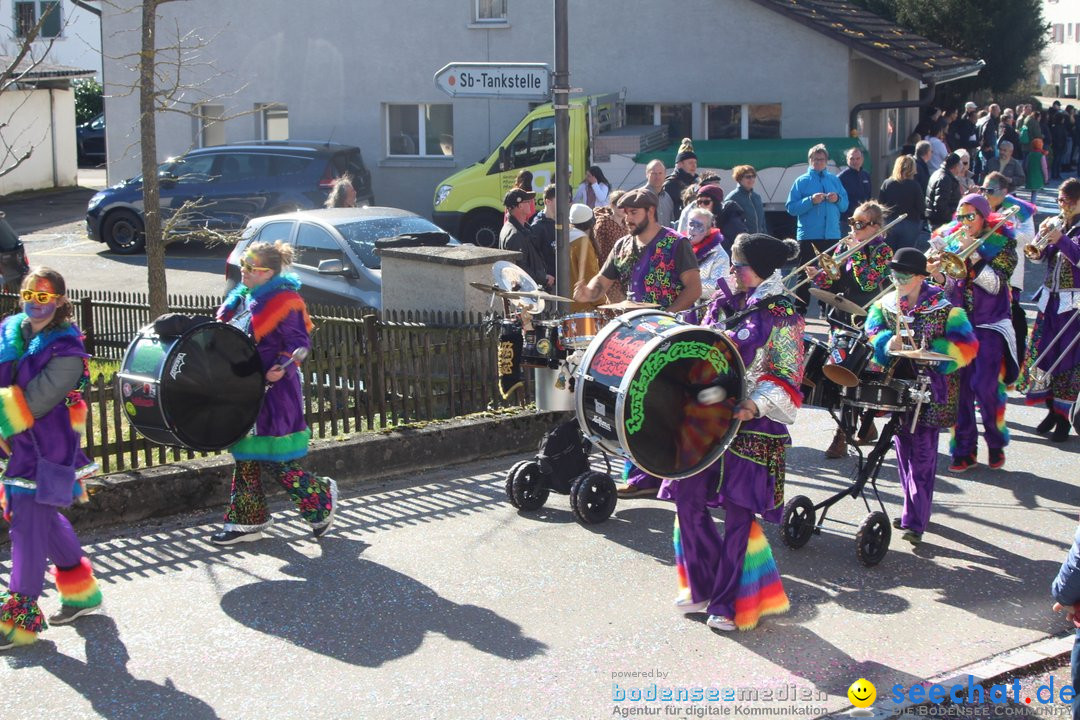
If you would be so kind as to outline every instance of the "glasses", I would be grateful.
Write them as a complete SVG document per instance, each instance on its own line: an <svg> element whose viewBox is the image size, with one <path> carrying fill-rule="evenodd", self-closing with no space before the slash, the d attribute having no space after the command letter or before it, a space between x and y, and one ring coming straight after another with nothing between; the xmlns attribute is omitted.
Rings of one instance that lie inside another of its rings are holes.
<svg viewBox="0 0 1080 720"><path fill-rule="evenodd" d="M865 228L872 226L876 226L878 223L870 221L866 221L850 220L850 226L857 231L860 231Z"/></svg>
<svg viewBox="0 0 1080 720"><path fill-rule="evenodd" d="M995 187L980 187L976 189L982 194L995 195L1002 194L1004 193L1003 189Z"/></svg>
<svg viewBox="0 0 1080 720"><path fill-rule="evenodd" d="M750 267L750 265L746 263L742 263L732 262L731 265L732 270L736 270L744 268Z"/></svg>
<svg viewBox="0 0 1080 720"><path fill-rule="evenodd" d="M32 301L43 305L48 303L55 299L60 297L60 294L41 291L36 291L27 289L21 291L21 296L24 301Z"/></svg>
<svg viewBox="0 0 1080 720"><path fill-rule="evenodd" d="M695 230L701 230L705 227L703 223L698 221L691 221L687 224L689 228Z"/></svg>
<svg viewBox="0 0 1080 720"><path fill-rule="evenodd" d="M977 213L968 213L966 214L961 214L957 215L957 219L961 222L972 222L978 217L979 217Z"/></svg>
<svg viewBox="0 0 1080 720"><path fill-rule="evenodd" d="M249 273L254 272L263 272L272 270L269 267L255 266L245 259L240 261L240 266L241 270Z"/></svg>
<svg viewBox="0 0 1080 720"><path fill-rule="evenodd" d="M1071 203L1071 202L1068 197L1067 197L1062 196L1057 198L1057 204L1062 205L1072 204Z"/></svg>
<svg viewBox="0 0 1080 720"><path fill-rule="evenodd" d="M748 173L748 174L743 175L741 179L754 179L757 177L756 174L752 173Z"/></svg>
<svg viewBox="0 0 1080 720"><path fill-rule="evenodd" d="M913 274L894 270L891 273L893 278L898 284L902 285L906 284L911 281L914 276Z"/></svg>

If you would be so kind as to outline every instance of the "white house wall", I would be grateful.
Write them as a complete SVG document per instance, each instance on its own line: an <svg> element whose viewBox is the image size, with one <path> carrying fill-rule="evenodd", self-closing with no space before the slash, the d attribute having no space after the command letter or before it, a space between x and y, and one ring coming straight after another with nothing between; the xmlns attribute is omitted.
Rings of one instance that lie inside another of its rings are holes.
<svg viewBox="0 0 1080 720"><path fill-rule="evenodd" d="M76 165L74 95L70 90L7 90L0 94L0 123L4 124L0 132L0 169L7 168L28 149L33 149L30 157L8 174L0 178L0 196L27 190L64 186L74 186L76 182Z"/></svg>
<svg viewBox="0 0 1080 720"><path fill-rule="evenodd" d="M250 3L189 2L164 4L158 26L163 44L174 21L185 30L198 28L210 43L202 54L224 72L218 76L202 67L187 72L185 79L206 83L183 98L192 104L220 95L229 113L251 110L256 103L277 102L287 105L292 139L325 140L359 145L372 172L377 202L429 214L435 184L451 173L486 156L528 110L527 102L474 100L454 101L455 158L387 159L384 103L446 103L451 101L432 84L435 71L450 61L553 62L552 4L509 0L509 27L494 29L470 28L473 0L404 0L395 3L271 0ZM705 104L782 102L783 137L844 136L850 104L849 48L748 0L681 0L677 2L570 0L571 84L591 94L626 89L627 102L693 102L693 137L705 137ZM120 14L106 3L103 25L107 41L105 66L111 182L139 173L137 93L126 95L134 79L132 59L116 59L137 49L136 14ZM166 113L158 124L158 160L183 152L195 144L198 126L191 118ZM247 115L226 122L226 141L254 139L256 119Z"/></svg>
<svg viewBox="0 0 1080 720"><path fill-rule="evenodd" d="M94 71L100 80L102 68L100 21L97 16L75 5L68 0L64 0L60 6L63 24L60 37L50 39L40 39L34 42L31 49L32 57L49 63ZM21 39L14 37L14 0L0 0L0 54L14 56L21 47Z"/></svg>

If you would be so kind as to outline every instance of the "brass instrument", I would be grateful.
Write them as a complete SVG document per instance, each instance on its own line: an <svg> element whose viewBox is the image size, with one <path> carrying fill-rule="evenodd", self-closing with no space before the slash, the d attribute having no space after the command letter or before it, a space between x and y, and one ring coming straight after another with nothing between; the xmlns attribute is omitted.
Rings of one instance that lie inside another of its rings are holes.
<svg viewBox="0 0 1080 720"><path fill-rule="evenodd" d="M852 255L875 239L882 236L895 225L906 218L907 214L901 214L870 237L862 241L835 257L828 255L854 235L849 234L836 243L820 253L812 260L805 263L783 277L782 282L786 283L789 279L804 271L810 266L815 264L819 266L822 271L827 273L832 281L840 280L842 266ZM787 289L788 292L793 292L800 287L810 281L810 277L805 277L795 285Z"/></svg>
<svg viewBox="0 0 1080 720"><path fill-rule="evenodd" d="M954 279L963 279L967 274L967 259L982 245L986 238L993 234L998 228L1018 212L1019 207L1013 206L1002 212L999 221L991 228L969 245L956 252L952 252L941 249L927 251L927 262L940 262L942 273ZM953 238L966 235L966 227L962 227L948 237L943 247L947 247Z"/></svg>
<svg viewBox="0 0 1080 720"><path fill-rule="evenodd" d="M1064 231L1067 221L1066 215L1063 211L1033 240L1027 245L1023 249L1025 256L1033 261L1037 261L1049 245L1049 238L1053 231L1057 230Z"/></svg>
<svg viewBox="0 0 1080 720"><path fill-rule="evenodd" d="M820 258L831 252L841 245L850 235L839 240L833 245L820 252L815 258L797 267L781 278L781 282L786 285L787 281L803 272L806 268L819 262ZM799 284L790 289L793 290L799 286Z"/></svg>
<svg viewBox="0 0 1080 720"><path fill-rule="evenodd" d="M1069 355L1080 339L1080 335L1075 336L1072 340L1058 356L1048 369L1044 370L1039 367L1039 362L1045 357L1047 353L1066 333L1069 328L1080 315L1080 308L1073 311L1072 315L1062 326L1058 332L1046 345L1039 358L1034 361L1029 369L1030 391L1040 392L1045 390L1049 387L1053 373L1065 357Z"/></svg>

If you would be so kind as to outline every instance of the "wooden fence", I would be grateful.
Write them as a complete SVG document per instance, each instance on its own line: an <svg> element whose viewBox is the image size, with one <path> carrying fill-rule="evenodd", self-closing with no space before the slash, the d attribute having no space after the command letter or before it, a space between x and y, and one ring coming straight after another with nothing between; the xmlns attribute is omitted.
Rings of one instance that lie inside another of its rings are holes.
<svg viewBox="0 0 1080 720"><path fill-rule="evenodd" d="M389 428L404 423L448 418L493 407L523 404L534 398L530 372L526 374L526 391L505 400L499 394L496 370L497 333L477 314L431 312L385 313L381 315L344 308L312 307L312 353L303 364L303 385L307 419L315 438L329 438L357 432ZM151 466L210 454L153 444L137 433L127 421L116 395L114 377L100 374L93 379L86 398L89 405L86 450L107 472ZM150 320L146 295L118 292L90 292L71 290L69 294L78 306L78 321L86 336L87 348L96 359L120 361L127 346ZM211 316L221 298L178 294L169 298L169 311Z"/></svg>

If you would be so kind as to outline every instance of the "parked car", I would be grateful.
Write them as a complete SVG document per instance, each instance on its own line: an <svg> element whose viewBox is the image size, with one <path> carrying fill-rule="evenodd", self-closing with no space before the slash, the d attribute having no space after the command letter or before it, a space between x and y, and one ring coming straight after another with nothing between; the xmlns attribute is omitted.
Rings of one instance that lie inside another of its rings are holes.
<svg viewBox="0 0 1080 720"><path fill-rule="evenodd" d="M230 291L241 281L239 262L250 243L258 241L274 242L281 239L294 247L293 270L302 280L301 294L309 304L364 306L381 309L381 262L375 246L390 244L396 247L414 245L458 245L458 241L427 219L407 211L388 207L366 207L311 210L260 217L250 221L226 261L226 292Z"/></svg>
<svg viewBox="0 0 1080 720"><path fill-rule="evenodd" d="M364 165L360 148L340 144L287 141L266 141L195 149L158 167L162 221L174 220L169 232L180 235L205 230L221 232L240 231L252 217L322 207L334 181L347 171L354 179L358 204L373 205L370 174ZM120 254L133 254L143 251L145 245L142 194L142 175L97 192L89 201L86 218L88 235L93 240L107 243L111 250Z"/></svg>
<svg viewBox="0 0 1080 720"><path fill-rule="evenodd" d="M103 112L88 121L76 126L77 160L78 165L100 164L106 162L105 137L105 117Z"/></svg>

